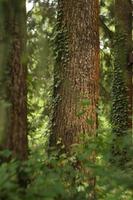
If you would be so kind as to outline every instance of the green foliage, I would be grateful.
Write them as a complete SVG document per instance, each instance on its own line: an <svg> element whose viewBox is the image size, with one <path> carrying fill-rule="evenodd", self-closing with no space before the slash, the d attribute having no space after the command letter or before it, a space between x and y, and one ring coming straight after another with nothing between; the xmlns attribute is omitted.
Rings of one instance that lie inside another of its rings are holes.
<svg viewBox="0 0 133 200"><path fill-rule="evenodd" d="M92 188L88 181L90 179L96 176L97 182L95 187L96 195L99 200L105 200L109 199L116 200L131 200L133 195L132 190L132 171L130 167L127 167L126 171L113 167L109 163L109 148L110 144L106 138L106 134L102 129L99 133L97 138L90 137L86 135L82 143L73 145L72 149L71 154L66 154L64 153L59 156L57 152L53 151L49 156L39 155L35 153L26 161L20 162L13 160L8 163L1 164L0 169L0 177L4 177L0 179L0 199L13 200L41 200L45 199L50 200L54 200L58 199L65 200L82 200L89 199L89 195L92 190ZM24 187L19 180L19 176L20 172L23 179L26 183L26 187ZM89 159L92 154L96 149L96 162L90 159Z"/></svg>
<svg viewBox="0 0 133 200"><path fill-rule="evenodd" d="M53 79L53 56L51 47L51 43L52 31L55 18L55 5L44 1L45 2L36 1L32 10L28 14L28 120L29 142L30 150L33 151L43 152L44 151L47 139L47 135L49 131L49 121L51 110L51 102ZM40 151L40 146L42 147L42 151Z"/></svg>
<svg viewBox="0 0 133 200"><path fill-rule="evenodd" d="M114 5L114 1L110 0L105 1L101 0L100 3L100 97L99 106L101 110L102 108L102 112L99 113L99 126L103 126L103 124L101 124L101 118L106 118L107 121L109 121L110 115L111 95L111 86L113 75L113 60L112 49L113 45L114 29L114 11L113 7Z"/></svg>

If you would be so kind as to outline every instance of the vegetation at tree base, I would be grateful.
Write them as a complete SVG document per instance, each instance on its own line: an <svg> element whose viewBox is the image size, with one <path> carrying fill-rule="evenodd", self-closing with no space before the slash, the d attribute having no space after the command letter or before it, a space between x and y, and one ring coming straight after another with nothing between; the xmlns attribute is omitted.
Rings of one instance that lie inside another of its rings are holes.
<svg viewBox="0 0 133 200"><path fill-rule="evenodd" d="M132 59L132 1L118 0L66 0L0 0L0 200L121 200L133 200L133 168L132 127L132 68L133 64Z"/></svg>

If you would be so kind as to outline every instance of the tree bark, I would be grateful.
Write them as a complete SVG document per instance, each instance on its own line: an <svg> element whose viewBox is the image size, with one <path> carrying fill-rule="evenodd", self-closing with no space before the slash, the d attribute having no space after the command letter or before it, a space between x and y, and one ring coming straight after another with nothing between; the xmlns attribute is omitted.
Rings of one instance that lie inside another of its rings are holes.
<svg viewBox="0 0 133 200"><path fill-rule="evenodd" d="M128 125L129 129L132 129L132 104L133 106L132 98L133 92L132 94L133 88L132 77L133 75L132 70L132 66L129 58L133 49L132 48L132 1L130 0L126 1L122 0L123 1L117 0L116 0L115 7L115 21L116 27L115 25L116 34L121 32L123 35L123 45L124 45L122 49L124 55L125 55L123 59L124 59L122 64L123 70L125 74L125 81L127 88L128 95L127 93L128 99Z"/></svg>
<svg viewBox="0 0 133 200"><path fill-rule="evenodd" d="M126 142L128 135L131 140L131 138L127 132L132 130L132 87L133 89L132 80L132 67L129 60L129 56L132 50L132 5L131 0L126 1L124 0L115 0L115 30L114 51L114 75L112 91L112 124L113 130L112 128L113 136L113 144L112 148L113 160L119 164L120 165L125 165L123 164L127 162L126 153L127 155L127 149L128 147L124 145L124 139Z"/></svg>
<svg viewBox="0 0 133 200"><path fill-rule="evenodd" d="M6 83L6 92L4 101L8 102L10 105L6 111L8 117L6 132L4 138L3 145L2 143L3 148L8 148L13 152L14 156L20 159L25 159L27 156L27 102L27 95L26 78L27 72L25 52L26 48L26 15L25 0L19 2L16 0L10 0L3 2L4 16L5 17L4 22L4 27L6 35L8 39L8 55L6 59L6 64L8 71L7 75L8 77Z"/></svg>
<svg viewBox="0 0 133 200"><path fill-rule="evenodd" d="M82 134L95 135L97 127L97 107L99 92L99 86L98 88L99 80L99 9L98 0L88 1L90 0L71 0L67 1L63 0L58 0L58 10L57 25L55 41L55 52L56 60L55 73L54 96L54 108L52 128L52 133L50 137L50 144L51 146L55 145L60 139L67 152L69 151L72 144L80 142L80 135Z"/></svg>

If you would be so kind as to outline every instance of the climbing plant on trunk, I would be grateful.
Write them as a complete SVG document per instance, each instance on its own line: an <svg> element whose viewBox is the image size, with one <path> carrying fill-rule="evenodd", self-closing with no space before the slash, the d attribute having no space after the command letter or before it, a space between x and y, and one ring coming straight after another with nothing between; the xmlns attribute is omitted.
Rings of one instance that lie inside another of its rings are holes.
<svg viewBox="0 0 133 200"><path fill-rule="evenodd" d="M132 128L132 118L131 120L132 112L132 67L129 60L129 56L131 52L132 46L132 5L130 0L129 1L121 0L115 0L115 26L114 49L114 74L112 90L112 117L111 115L112 123L113 142L112 149L112 161L116 163L120 166L127 162L127 142L130 138L130 134L127 133L130 132Z"/></svg>
<svg viewBox="0 0 133 200"><path fill-rule="evenodd" d="M97 112L96 112L98 100L99 86L98 87L99 79L99 24L98 19L99 9L98 0L91 1L69 0L70 1L58 0L58 12L56 28L55 35L55 57L56 61L55 65L54 94L54 107L52 129L52 133L50 137L50 145L55 145L60 139L63 146L64 144L66 150L69 150L72 144L80 142L80 136L83 132L83 134L95 135L97 127Z"/></svg>

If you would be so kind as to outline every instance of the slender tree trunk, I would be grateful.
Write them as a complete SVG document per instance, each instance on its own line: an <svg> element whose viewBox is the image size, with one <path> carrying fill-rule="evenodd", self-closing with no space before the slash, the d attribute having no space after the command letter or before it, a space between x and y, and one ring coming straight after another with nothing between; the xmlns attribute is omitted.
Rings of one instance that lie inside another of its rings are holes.
<svg viewBox="0 0 133 200"><path fill-rule="evenodd" d="M50 137L50 145L55 145L60 139L63 146L64 144L66 150L69 150L72 144L79 142L81 134L95 135L97 127L97 114L96 112L98 99L99 68L99 9L98 0L88 1L90 0L67 0L69 1L62 0L58 0L58 16L57 21L56 40L56 46L55 50L56 56L55 77L54 100L53 127L53 131ZM91 121L93 123L87 123Z"/></svg>
<svg viewBox="0 0 133 200"><path fill-rule="evenodd" d="M5 84L6 92L4 101L8 102L10 105L6 111L8 115L8 120L6 126L7 126L4 138L3 144L3 148L7 148L12 150L13 154L20 159L25 159L27 156L27 116L26 118L27 112L26 98L27 94L26 81L26 76L27 72L25 59L26 39L26 15L25 0L20 1L14 0L10 0L3 2L4 18L4 31L8 39L8 52L5 64L7 69L8 69L7 74L8 78Z"/></svg>
<svg viewBox="0 0 133 200"><path fill-rule="evenodd" d="M112 125L113 129L112 131L114 135L113 136L113 145L112 147L113 161L117 162L118 165L125 165L123 164L127 162L127 148L128 148L124 142L124 140L127 144L128 136L128 131L131 131L132 127L132 91L133 87L132 82L132 67L129 60L129 56L132 50L132 5L131 0L126 1L124 0L115 0L115 29L114 52L114 76L112 92Z"/></svg>

